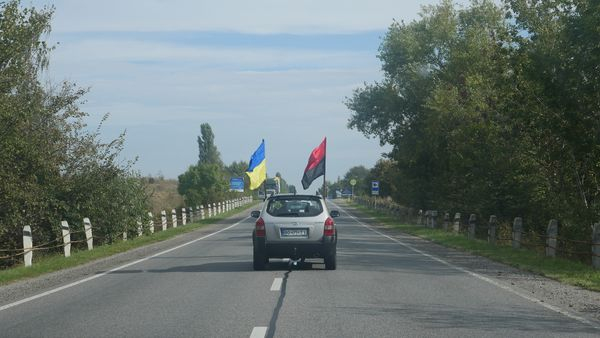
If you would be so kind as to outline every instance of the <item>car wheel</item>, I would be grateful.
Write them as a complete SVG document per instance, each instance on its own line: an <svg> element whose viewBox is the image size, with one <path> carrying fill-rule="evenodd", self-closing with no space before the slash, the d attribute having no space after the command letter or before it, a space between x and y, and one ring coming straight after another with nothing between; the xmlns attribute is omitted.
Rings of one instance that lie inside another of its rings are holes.
<svg viewBox="0 0 600 338"><path fill-rule="evenodd" d="M336 248L333 248L329 253L329 254L324 257L325 267L325 269L330 270L335 270L336 268Z"/></svg>
<svg viewBox="0 0 600 338"><path fill-rule="evenodd" d="M265 270L266 263L268 260L268 258L266 258L264 253L260 252L260 250L254 250L253 259L253 266L254 270Z"/></svg>

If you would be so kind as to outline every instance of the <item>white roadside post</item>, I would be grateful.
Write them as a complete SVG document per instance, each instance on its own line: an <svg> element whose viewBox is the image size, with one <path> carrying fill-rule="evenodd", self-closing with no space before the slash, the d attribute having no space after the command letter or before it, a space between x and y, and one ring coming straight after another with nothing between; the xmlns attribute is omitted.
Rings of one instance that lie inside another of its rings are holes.
<svg viewBox="0 0 600 338"><path fill-rule="evenodd" d="M173 228L177 228L177 217L176 210L174 209L172 209L171 214L172 218L171 216Z"/></svg>
<svg viewBox="0 0 600 338"><path fill-rule="evenodd" d="M163 210L161 212L161 221L162 231L166 231L167 227L167 221L166 212L167 211Z"/></svg>
<svg viewBox="0 0 600 338"><path fill-rule="evenodd" d="M216 203L212 203L213 215L214 216L218 215L218 211Z"/></svg>
<svg viewBox="0 0 600 338"><path fill-rule="evenodd" d="M202 205L200 210L200 214L201 220L204 220L205 218L205 213L204 206Z"/></svg>
<svg viewBox="0 0 600 338"><path fill-rule="evenodd" d="M83 219L84 224L84 228L87 242L88 250L88 251L93 250L93 239L92 226L90 221L87 217Z"/></svg>
<svg viewBox="0 0 600 338"><path fill-rule="evenodd" d="M32 266L33 245L31 227L29 226L24 226L23 229L23 241L24 259L24 263L26 267L28 267Z"/></svg>
<svg viewBox="0 0 600 338"><path fill-rule="evenodd" d="M208 214L208 218L211 218L212 217L212 213L211 204L209 204L211 203L207 204Z"/></svg>
<svg viewBox="0 0 600 338"><path fill-rule="evenodd" d="M61 221L61 228L63 241L64 245L63 244L64 252L64 256L66 257L70 257L71 251L71 246L70 229L67 221Z"/></svg>
<svg viewBox="0 0 600 338"><path fill-rule="evenodd" d="M127 231L126 229L123 233L123 241L127 241Z"/></svg>
<svg viewBox="0 0 600 338"><path fill-rule="evenodd" d="M154 227L153 216L152 212L148 212L149 222L148 220L148 225L150 233L153 234L154 232Z"/></svg>
<svg viewBox="0 0 600 338"><path fill-rule="evenodd" d="M186 208L182 208L181 210L182 220L182 226L185 226L187 222L186 212Z"/></svg>
<svg viewBox="0 0 600 338"><path fill-rule="evenodd" d="M143 230L142 221L140 217L137 222L137 233L138 237L141 237L143 233Z"/></svg>

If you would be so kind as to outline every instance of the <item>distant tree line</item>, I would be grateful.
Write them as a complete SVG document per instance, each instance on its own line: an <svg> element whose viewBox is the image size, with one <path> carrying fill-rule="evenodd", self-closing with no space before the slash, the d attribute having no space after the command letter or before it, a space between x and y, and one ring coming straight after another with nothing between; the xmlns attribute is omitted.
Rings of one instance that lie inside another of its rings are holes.
<svg viewBox="0 0 600 338"><path fill-rule="evenodd" d="M65 82L56 86L41 85L39 77L49 64L49 54L53 48L47 45L44 38L50 30L50 22L53 12L52 8L36 9L22 7L18 0L0 2L0 250L21 248L23 225L31 225L35 243L51 242L60 236L60 222L66 219L74 230L83 229L82 219L89 216L95 229L96 243L110 242L117 233L122 233L128 224L134 224L147 209L147 197L138 176L131 171L131 162L123 163L119 156L124 140L124 134L107 144L99 139L99 129L90 133L84 121L87 115L79 106L86 91L71 83ZM0 265L10 265L11 261L1 260Z"/></svg>
<svg viewBox="0 0 600 338"><path fill-rule="evenodd" d="M193 206L202 205L240 196L239 192L230 192L230 179L233 177L243 177L245 184L245 191L248 191L248 180L245 173L248 167L248 162L242 161L235 161L228 165L224 165L214 140L214 134L211 127L207 122L200 125L200 134L197 139L199 152L197 164L189 166L188 171L178 176L178 191L184 198L186 205Z"/></svg>
<svg viewBox="0 0 600 338"><path fill-rule="evenodd" d="M210 125L207 123L200 124L200 134L197 139L199 152L197 164L192 165L182 174L178 178L178 191L184 198L185 204L190 206L203 205L231 198L250 195L253 193L249 189L249 180L246 174L245 174L249 164L245 161L234 161L229 165L225 165L221 159L221 155L217 148L214 140L215 136ZM278 184L280 193L295 192L295 186L287 184L286 180L282 176L278 171L273 178L267 178L263 186L258 189L264 192L265 186L269 189L274 189ZM244 193L234 192L230 191L230 179L236 177L242 177L244 180Z"/></svg>
<svg viewBox="0 0 600 338"><path fill-rule="evenodd" d="M483 215L495 214L507 218L519 216L539 222L530 226L545 227L550 217L562 220L563 234L574 233L586 237L591 223L600 221L600 36L600 2L589 0L555 0L551 1L505 0L501 6L490 0L475 0L465 7L459 7L447 0L436 5L424 7L420 19L409 23L393 22L382 41L378 56L382 63L383 79L356 89L346 103L352 112L348 126L392 146L392 151L369 172L380 180L382 193L406 205L424 209L432 208L473 212Z"/></svg>

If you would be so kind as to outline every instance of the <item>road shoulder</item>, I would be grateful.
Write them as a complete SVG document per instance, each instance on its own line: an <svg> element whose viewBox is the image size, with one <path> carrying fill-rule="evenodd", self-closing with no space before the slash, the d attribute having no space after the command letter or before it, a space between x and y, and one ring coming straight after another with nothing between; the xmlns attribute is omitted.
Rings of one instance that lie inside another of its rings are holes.
<svg viewBox="0 0 600 338"><path fill-rule="evenodd" d="M462 251L446 247L418 237L404 233L397 229L393 229L378 223L374 218L364 215L357 209L348 204L340 204L339 206L362 223L369 225L372 229L405 243L416 249L442 259L448 263L498 282L539 301L559 308L565 311L593 322L596 326L600 327L600 293L561 283L555 280L526 271L520 270L513 267Z"/></svg>

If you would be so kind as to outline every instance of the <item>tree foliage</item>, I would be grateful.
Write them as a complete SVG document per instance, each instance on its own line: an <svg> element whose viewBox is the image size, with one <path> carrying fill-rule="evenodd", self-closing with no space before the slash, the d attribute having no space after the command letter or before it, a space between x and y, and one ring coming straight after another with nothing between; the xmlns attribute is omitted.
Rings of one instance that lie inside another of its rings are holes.
<svg viewBox="0 0 600 338"><path fill-rule="evenodd" d="M121 233L145 214L147 200L140 180L130 169L130 162L121 165L118 158L123 145L124 135L111 142L104 143L99 140L99 128L94 132L89 132L85 123L86 113L81 110L79 105L86 91L66 82L54 87L44 87L38 79L49 63L49 54L52 50L43 39L49 30L53 9L22 8L19 1L0 2L0 247L4 249L20 247L22 227L31 224L35 243L51 242L60 234L60 221L67 220L75 230L82 228L82 218L89 217L97 228L98 242L110 241L117 231Z"/></svg>
<svg viewBox="0 0 600 338"><path fill-rule="evenodd" d="M220 157L220 153L217 148L214 142L214 135L212 129L208 123L204 123L200 125L201 135L197 139L199 150L199 157L198 164L213 164L223 166L223 163Z"/></svg>
<svg viewBox="0 0 600 338"><path fill-rule="evenodd" d="M490 0L473 0L466 8L459 8L446 0L437 5L425 7L419 20L408 23L393 22L383 40L378 54L384 74L384 79L357 89L346 103L352 112L348 126L393 147L387 159L378 163L371 173L389 181L382 185L382 191L403 203L420 208L451 209L510 217L520 216L541 221L556 217L580 230L600 218L598 175L600 171L600 69L597 65L600 57L600 3L590 0L567 0L545 1L507 0L502 8Z"/></svg>

